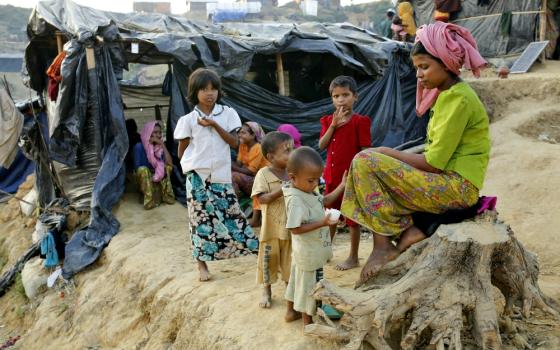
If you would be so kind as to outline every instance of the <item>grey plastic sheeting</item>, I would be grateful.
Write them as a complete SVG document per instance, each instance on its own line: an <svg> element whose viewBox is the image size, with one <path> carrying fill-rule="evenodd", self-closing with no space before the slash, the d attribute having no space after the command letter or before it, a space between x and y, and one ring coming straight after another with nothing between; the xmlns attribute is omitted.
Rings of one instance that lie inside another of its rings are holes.
<svg viewBox="0 0 560 350"><path fill-rule="evenodd" d="M217 25L192 21L182 18L156 14L137 13L125 14L106 12L77 5L69 1L39 1L30 18L27 31L31 40L26 52L27 68L33 89L40 91L45 87L46 79L43 73L48 66L50 57L56 56L56 47L50 48L52 56L45 55L46 49L39 39L43 37L52 38L55 31L61 31L81 42L86 42L101 31L114 26L125 43L121 44L124 52L131 59L140 63L169 63L172 59L177 60L191 70L202 65L214 69L223 77L241 80L249 70L254 55L290 52L328 53L339 59L343 65L369 76L380 75L395 43L375 34L349 24L329 24L311 23L298 25L294 24L252 24L248 23ZM132 54L129 47L124 47L131 41L139 42L139 55Z"/></svg>
<svg viewBox="0 0 560 350"><path fill-rule="evenodd" d="M510 34L502 37L500 26L501 14L507 12L523 12L540 11L541 0L491 0L487 6L478 6L478 0L463 0L462 9L452 20L456 24L469 29L475 38L482 56L489 58L521 53L530 43L534 41L538 23L539 13L513 14ZM434 0L411 0L415 13L415 18L418 26L433 22ZM489 15L496 15L487 17L477 18L472 18Z"/></svg>

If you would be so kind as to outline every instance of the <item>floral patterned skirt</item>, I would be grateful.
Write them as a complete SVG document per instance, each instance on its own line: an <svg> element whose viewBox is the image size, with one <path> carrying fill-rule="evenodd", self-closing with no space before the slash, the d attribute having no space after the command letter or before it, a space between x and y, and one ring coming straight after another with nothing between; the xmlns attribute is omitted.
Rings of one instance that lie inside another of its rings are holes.
<svg viewBox="0 0 560 350"><path fill-rule="evenodd" d="M191 233L192 253L194 259L200 261L208 261L225 259L258 253L259 241L241 210L231 184L212 183L207 179L204 183L196 172L192 171L187 174L187 194Z"/></svg>
<svg viewBox="0 0 560 350"><path fill-rule="evenodd" d="M349 173L341 209L342 215L366 227L380 235L397 237L408 228L413 225L411 214L418 211L439 214L451 209L468 208L477 202L479 191L475 186L455 172L432 173L419 170L405 163L391 157L381 154L369 149L358 153L353 160Z"/></svg>
<svg viewBox="0 0 560 350"><path fill-rule="evenodd" d="M171 178L172 166L166 166L166 176L158 183L154 183L152 180L153 172L145 166L138 167L135 172L138 185L140 190L143 195L143 204L145 209L148 210L153 208L161 204L161 200L167 204L171 204L175 203L175 198L170 179ZM157 201L154 194L158 185L161 192L161 198Z"/></svg>

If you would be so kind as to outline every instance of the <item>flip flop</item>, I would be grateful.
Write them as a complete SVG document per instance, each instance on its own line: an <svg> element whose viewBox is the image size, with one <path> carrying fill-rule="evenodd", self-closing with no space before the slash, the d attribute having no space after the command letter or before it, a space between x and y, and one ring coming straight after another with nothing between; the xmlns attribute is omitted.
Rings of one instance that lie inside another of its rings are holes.
<svg viewBox="0 0 560 350"><path fill-rule="evenodd" d="M323 304L321 307L329 319L339 320L343 315L344 313L335 309L335 308L327 304Z"/></svg>

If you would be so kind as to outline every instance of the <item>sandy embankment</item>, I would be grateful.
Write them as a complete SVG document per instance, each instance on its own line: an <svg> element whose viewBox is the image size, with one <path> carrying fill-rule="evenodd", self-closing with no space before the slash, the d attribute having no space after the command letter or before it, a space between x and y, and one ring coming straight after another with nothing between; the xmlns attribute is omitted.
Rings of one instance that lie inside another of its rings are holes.
<svg viewBox="0 0 560 350"><path fill-rule="evenodd" d="M301 336L301 323L286 324L283 320L284 304L282 300L283 285L273 285L275 302L271 310L260 310L257 305L261 291L255 284L255 257L249 257L212 263L213 282L203 283L196 281L197 273L190 259L186 238L186 210L180 205L164 206L148 212L143 211L135 195L129 193L115 211L123 227L96 264L76 277L76 290L67 292L63 299L57 291L48 291L33 302L26 302L14 289L0 299L0 343L11 335L23 335L15 348L30 349L336 349L334 345ZM560 144L553 144L520 135L535 133L535 119L544 114L545 119L538 123L547 132L560 136L560 65L549 64L546 74L540 72L500 81L489 77L473 83L495 117L491 127L493 147L484 194L498 195L500 216L506 220L523 243L539 255L542 273L541 284L547 293L560 300L560 240L557 235L560 224ZM28 241L32 228L22 227L23 218L0 226L4 239L3 248L10 252L10 263ZM342 234L335 243L335 257L326 270L326 277L343 286L351 286L359 273L359 269L343 272L333 271L332 266L342 260L348 249L348 237ZM541 326L533 329L533 339L549 339L535 349L560 349L560 327ZM362 264L371 249L371 238L364 238L361 245Z"/></svg>

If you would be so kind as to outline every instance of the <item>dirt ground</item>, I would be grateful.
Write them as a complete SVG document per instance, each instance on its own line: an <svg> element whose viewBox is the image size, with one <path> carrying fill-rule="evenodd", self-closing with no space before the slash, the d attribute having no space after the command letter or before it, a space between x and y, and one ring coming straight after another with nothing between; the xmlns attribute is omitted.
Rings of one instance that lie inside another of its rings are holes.
<svg viewBox="0 0 560 350"><path fill-rule="evenodd" d="M18 284L0 299L0 346L11 336L22 336L12 349L326 349L337 349L337 345L303 336L300 322L287 324L282 320L285 306L282 300L284 285L273 285L274 304L270 310L262 310L257 305L261 292L255 281L256 257L249 257L210 263L213 281L205 283L199 282L187 242L186 209L179 204L160 207L148 212L143 210L136 195L128 193L115 210L122 229L113 239L98 262L74 278L75 286L57 287L49 290L33 300L26 300ZM502 219L509 223L517 236L528 248L538 254L541 268L540 283L545 293L560 301L560 240L556 237L560 223L560 126L560 62L550 62L544 67L536 67L535 73L513 76L506 80L488 77L472 82L491 113L492 153L483 194L498 196L498 209ZM17 218L0 223L0 261L5 260L3 273L28 246L33 226L29 219ZM530 321L529 333L533 349L560 349L560 327L557 322L537 313ZM326 278L339 285L351 287L359 274L359 268L340 273L332 267L343 259L349 247L348 235L338 235L334 246L335 258L326 266ZM362 265L371 250L372 238L364 236L361 243L360 253ZM0 213L7 216L11 206L2 203ZM514 349L506 342L504 348Z"/></svg>

